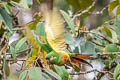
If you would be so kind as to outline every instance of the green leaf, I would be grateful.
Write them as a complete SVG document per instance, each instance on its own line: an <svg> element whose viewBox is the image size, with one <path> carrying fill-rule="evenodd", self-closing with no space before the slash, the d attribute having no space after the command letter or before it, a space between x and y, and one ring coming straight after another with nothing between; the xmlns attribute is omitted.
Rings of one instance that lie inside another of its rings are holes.
<svg viewBox="0 0 120 80"><path fill-rule="evenodd" d="M42 72L42 80L52 80L47 74Z"/></svg>
<svg viewBox="0 0 120 80"><path fill-rule="evenodd" d="M112 34L110 30L111 29L106 26L104 26L104 29L107 35L111 38L112 38Z"/></svg>
<svg viewBox="0 0 120 80"><path fill-rule="evenodd" d="M14 53L15 49L11 46L10 48L10 52L12 55L13 59L16 59L16 54Z"/></svg>
<svg viewBox="0 0 120 80"><path fill-rule="evenodd" d="M11 49L13 58L16 59L16 54L20 49L26 41L26 38L21 38L23 39L19 40L15 46L15 48L12 47ZM13 52L13 50L14 50L14 51Z"/></svg>
<svg viewBox="0 0 120 80"><path fill-rule="evenodd" d="M4 7L8 14L12 13L11 12L11 7L12 6L8 5L8 3L4 3Z"/></svg>
<svg viewBox="0 0 120 80"><path fill-rule="evenodd" d="M75 46L75 41L71 34L70 33L66 33L65 35L65 39L68 44L71 45Z"/></svg>
<svg viewBox="0 0 120 80"><path fill-rule="evenodd" d="M117 35L114 29L113 31L111 28L112 35L112 39L111 39L113 43L116 43L117 39L118 41Z"/></svg>
<svg viewBox="0 0 120 80"><path fill-rule="evenodd" d="M106 49L107 52L118 52L118 49L116 44L110 44L106 45L105 49Z"/></svg>
<svg viewBox="0 0 120 80"><path fill-rule="evenodd" d="M69 74L65 68L64 66L60 66L54 65L54 67L57 73L61 76L62 80L69 80Z"/></svg>
<svg viewBox="0 0 120 80"><path fill-rule="evenodd" d="M12 28L13 28L12 24L12 20L8 13L7 14L7 10L6 12L3 8L0 8L0 19L3 20L7 27L10 32L12 32Z"/></svg>
<svg viewBox="0 0 120 80"><path fill-rule="evenodd" d="M40 67L33 67L29 68L29 74L28 72L30 80L42 80L42 73L40 69Z"/></svg>
<svg viewBox="0 0 120 80"><path fill-rule="evenodd" d="M109 4L108 9L109 14L112 12L115 7L119 4L118 0L114 0L116 1L113 1Z"/></svg>
<svg viewBox="0 0 120 80"><path fill-rule="evenodd" d="M118 15L114 22L115 24L115 30L118 36L119 35L120 37L120 15Z"/></svg>
<svg viewBox="0 0 120 80"><path fill-rule="evenodd" d="M15 53L19 50L26 41L26 38L22 38L22 39L18 41L18 42L15 46Z"/></svg>
<svg viewBox="0 0 120 80"><path fill-rule="evenodd" d="M117 80L117 78L120 74L120 64L118 64L115 69L114 72L113 78L116 80Z"/></svg>
<svg viewBox="0 0 120 80"><path fill-rule="evenodd" d="M85 54L90 54L95 53L95 49L94 44L89 41L85 42L81 42L80 44L81 52Z"/></svg>
<svg viewBox="0 0 120 80"><path fill-rule="evenodd" d="M19 77L19 80L24 80L26 76L27 72L25 71L21 73Z"/></svg>
<svg viewBox="0 0 120 80"><path fill-rule="evenodd" d="M18 49L16 53L18 53L25 50L26 48L27 50L27 43L23 43L23 44L19 49L19 51ZM16 41L15 41L10 44L12 46L9 48L13 47L11 48L15 48L16 44L20 41L18 40Z"/></svg>
<svg viewBox="0 0 120 80"><path fill-rule="evenodd" d="M5 71L5 73L8 77L10 73L10 70L8 64L6 60L6 56L4 59L3 67Z"/></svg>
<svg viewBox="0 0 120 80"><path fill-rule="evenodd" d="M19 51L18 49L16 53L18 53L25 50L26 48L27 50L27 43L25 43L20 47ZM10 44L10 48L10 49L13 50L15 49L12 49L11 48L15 48L16 44L20 41L18 40L13 42ZM11 53L14 52L14 51L11 51Z"/></svg>
<svg viewBox="0 0 120 80"><path fill-rule="evenodd" d="M70 18L68 14L65 12L61 10L60 11L64 18L67 23L72 31L72 32L74 35L75 36L76 35L75 26L73 22Z"/></svg>
<svg viewBox="0 0 120 80"><path fill-rule="evenodd" d="M45 72L46 72L50 75L57 79L58 80L62 80L60 76L51 70L47 68L43 70L45 70Z"/></svg>
<svg viewBox="0 0 120 80"><path fill-rule="evenodd" d="M116 11L116 15L119 15L120 13L120 4L119 4Z"/></svg>
<svg viewBox="0 0 120 80"><path fill-rule="evenodd" d="M18 53L25 50L26 48L27 50L27 45L28 47L27 43L23 43L23 44L16 53Z"/></svg>
<svg viewBox="0 0 120 80"><path fill-rule="evenodd" d="M39 22L36 27L36 33L40 36L45 36L45 24L41 22Z"/></svg>

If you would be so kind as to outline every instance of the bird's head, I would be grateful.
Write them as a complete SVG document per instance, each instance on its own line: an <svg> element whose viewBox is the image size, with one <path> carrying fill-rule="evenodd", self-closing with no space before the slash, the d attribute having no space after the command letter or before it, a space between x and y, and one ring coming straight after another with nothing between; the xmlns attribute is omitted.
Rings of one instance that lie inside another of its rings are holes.
<svg viewBox="0 0 120 80"><path fill-rule="evenodd" d="M49 64L58 64L61 60L61 55L60 55L54 51L52 51L46 55L46 59L51 63Z"/></svg>
<svg viewBox="0 0 120 80"><path fill-rule="evenodd" d="M69 55L63 51L64 52L60 52L56 53L55 51L54 51L50 52L50 53L46 55L46 59L51 63L49 64L56 64L61 65L65 63L69 60Z"/></svg>

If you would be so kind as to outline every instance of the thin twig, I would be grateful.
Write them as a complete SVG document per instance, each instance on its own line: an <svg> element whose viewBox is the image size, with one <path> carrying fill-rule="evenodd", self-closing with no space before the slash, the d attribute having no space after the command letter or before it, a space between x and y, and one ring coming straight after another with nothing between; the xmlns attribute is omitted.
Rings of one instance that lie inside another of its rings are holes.
<svg viewBox="0 0 120 80"><path fill-rule="evenodd" d="M105 53L99 54L100 56L105 55L120 55L120 52L112 52L110 53Z"/></svg>
<svg viewBox="0 0 120 80"><path fill-rule="evenodd" d="M90 14L94 14L98 15L99 14L104 14L102 13L106 10L104 9L107 9L108 5L103 8L102 9L102 10L95 12L87 12Z"/></svg>
<svg viewBox="0 0 120 80"><path fill-rule="evenodd" d="M4 66L3 68L3 80L7 80L7 77L6 72Z"/></svg>
<svg viewBox="0 0 120 80"><path fill-rule="evenodd" d="M88 8L83 11L80 11L80 13L73 16L72 20L75 20L75 18L82 15L83 14L87 12L95 5L96 1L96 0L88 7Z"/></svg>
<svg viewBox="0 0 120 80"><path fill-rule="evenodd" d="M105 40L109 42L109 43L113 43L112 41L103 35L102 34L91 31L85 31L79 30L79 32L88 33L96 34L97 35L101 37ZM120 43L114 43L115 44L120 45Z"/></svg>
<svg viewBox="0 0 120 80"><path fill-rule="evenodd" d="M4 52L8 44L8 38L6 36L6 41L4 42L6 42L2 49L0 51L0 56L3 52L3 50Z"/></svg>
<svg viewBox="0 0 120 80"><path fill-rule="evenodd" d="M117 64L113 61L114 62L110 62L112 63L108 66L110 67L106 66L104 67L103 71L108 71L111 75L113 78L113 74L114 73L110 72L113 68L115 68ZM105 75L107 74L102 73L98 73L97 76L98 80L99 80ZM92 79L95 80L95 79L96 78ZM113 80L113 79L112 78L112 80Z"/></svg>
<svg viewBox="0 0 120 80"><path fill-rule="evenodd" d="M113 42L101 34L91 31L83 31L81 30L78 32L89 33L95 34L101 37L110 43L114 43Z"/></svg>
<svg viewBox="0 0 120 80"><path fill-rule="evenodd" d="M94 76L95 80L98 80L96 74L97 76L96 71L94 71L95 77Z"/></svg>
<svg viewBox="0 0 120 80"><path fill-rule="evenodd" d="M23 70L24 64L25 63L24 60L21 66L20 64L21 68L18 70L19 69L15 70L19 72Z"/></svg>
<svg viewBox="0 0 120 80"><path fill-rule="evenodd" d="M98 46L105 47L105 46L98 43L92 40L90 40L90 41Z"/></svg>
<svg viewBox="0 0 120 80"><path fill-rule="evenodd" d="M15 15L16 17L20 11L19 8Z"/></svg>
<svg viewBox="0 0 120 80"><path fill-rule="evenodd" d="M100 53L95 56L92 56L95 54L90 54L90 58L88 59L92 60L99 59L99 58L103 59L107 59L108 57L106 56L113 55L120 55L120 52L114 52L110 53Z"/></svg>
<svg viewBox="0 0 120 80"><path fill-rule="evenodd" d="M106 9L108 6L108 5L103 8L102 10L95 12L89 12L91 8L95 6L96 2L96 0L91 4L93 5L91 5L86 9L83 11L79 11L80 13L73 16L72 20L75 20L76 17L80 16L85 13L94 14L98 15L99 14L103 14L103 13Z"/></svg>
<svg viewBox="0 0 120 80"><path fill-rule="evenodd" d="M7 58L6 61L11 61L9 62L13 61L14 63L18 61L26 61L28 59L24 59L18 58L15 60L14 60L11 58ZM0 60L3 60L5 58L0 58Z"/></svg>
<svg viewBox="0 0 120 80"><path fill-rule="evenodd" d="M22 53L28 51L32 48L34 48L32 46L24 50L18 52L15 54L19 53ZM7 53L6 56L11 56L13 54ZM2 53L1 55L3 56Z"/></svg>
<svg viewBox="0 0 120 80"><path fill-rule="evenodd" d="M15 28L13 29L11 30L13 31L24 30L24 28ZM20 25L14 25L17 26L22 26Z"/></svg>
<svg viewBox="0 0 120 80"><path fill-rule="evenodd" d="M109 74L113 76L113 73L109 71L100 71L96 69L95 69L88 71L84 72L74 73L70 73L70 75L83 75L93 72L97 72L107 74Z"/></svg>

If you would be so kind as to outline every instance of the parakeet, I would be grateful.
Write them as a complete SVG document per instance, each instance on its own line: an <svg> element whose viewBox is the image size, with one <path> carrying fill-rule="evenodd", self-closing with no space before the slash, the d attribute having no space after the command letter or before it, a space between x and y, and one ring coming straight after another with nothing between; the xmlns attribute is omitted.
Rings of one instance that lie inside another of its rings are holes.
<svg viewBox="0 0 120 80"><path fill-rule="evenodd" d="M46 59L49 59L50 61L50 63L60 65L66 64L70 65L74 65L77 66L79 64L86 64L86 63L90 65L92 65L87 62L88 61L86 61L81 58L89 58L89 56L88 55L76 54L69 53L63 50L67 49L67 47L66 42L64 37L65 35L65 28L64 21L61 16L58 10L57 9L49 10L48 10L47 6L43 5L45 6L42 6L42 10L41 10L43 13L44 18L45 16L45 22L46 26L45 24L46 37L49 44L52 49L52 51L46 55Z"/></svg>

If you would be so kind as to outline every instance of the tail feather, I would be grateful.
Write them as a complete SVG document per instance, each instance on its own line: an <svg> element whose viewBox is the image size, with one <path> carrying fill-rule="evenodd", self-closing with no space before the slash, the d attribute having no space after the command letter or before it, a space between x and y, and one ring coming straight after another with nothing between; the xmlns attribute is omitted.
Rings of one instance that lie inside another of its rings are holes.
<svg viewBox="0 0 120 80"><path fill-rule="evenodd" d="M76 66L74 67L80 68L80 65L77 63L73 61L69 62L68 62L65 64L72 67Z"/></svg>
<svg viewBox="0 0 120 80"><path fill-rule="evenodd" d="M85 59L89 59L91 57L89 55L81 54L74 54L76 55L71 55L70 59L71 57L71 64L78 67L79 64L87 64L92 67L93 67L90 63L84 60Z"/></svg>
<svg viewBox="0 0 120 80"><path fill-rule="evenodd" d="M90 63L80 58L72 57L71 58L71 62L77 63L80 64L87 64L92 67L93 67Z"/></svg>
<svg viewBox="0 0 120 80"><path fill-rule="evenodd" d="M76 55L71 55L71 57L81 58L85 59L89 59L91 57L89 55L81 54L74 54Z"/></svg>

